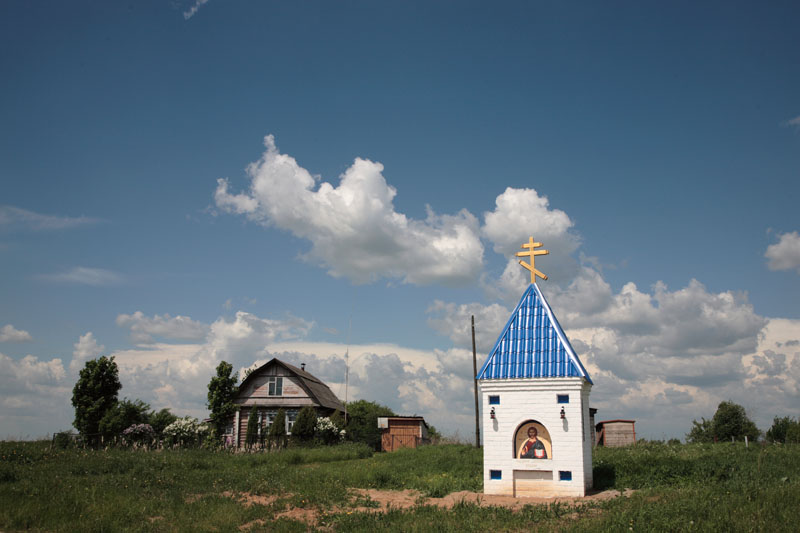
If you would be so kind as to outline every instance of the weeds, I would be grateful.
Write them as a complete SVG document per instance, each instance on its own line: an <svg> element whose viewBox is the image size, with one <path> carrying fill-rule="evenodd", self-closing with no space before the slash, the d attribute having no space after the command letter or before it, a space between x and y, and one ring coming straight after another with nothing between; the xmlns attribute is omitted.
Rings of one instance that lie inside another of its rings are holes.
<svg viewBox="0 0 800 533"><path fill-rule="evenodd" d="M460 445L429 446L416 450L406 449L390 454L373 454L369 448L351 444L331 447L291 449L275 453L234 454L204 450L88 450L56 447L47 442L0 442L0 529L5 531L29 529L55 531L231 531L248 524L251 530L306 531L305 523L276 515L288 508L313 510L318 518L316 526L345 531L483 531L487 530L656 531L793 531L800 522L800 510L792 502L800 501L800 446L745 447L738 444L668 445L649 443L628 448L594 450L595 486L638 490L632 497L575 506L562 504L530 505L515 511L460 501L450 510L427 505L427 499L463 490L482 491L482 450ZM416 489L422 494L413 508L377 512L376 503L366 496L352 501L352 489ZM276 503L244 506L238 498L223 495L248 493Z"/></svg>

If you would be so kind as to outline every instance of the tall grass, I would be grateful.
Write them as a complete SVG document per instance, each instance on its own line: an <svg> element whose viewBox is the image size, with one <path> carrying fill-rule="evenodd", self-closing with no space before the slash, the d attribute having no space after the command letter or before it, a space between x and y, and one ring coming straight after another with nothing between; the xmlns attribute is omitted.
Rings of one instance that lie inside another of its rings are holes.
<svg viewBox="0 0 800 533"><path fill-rule="evenodd" d="M460 445L434 446L377 455L365 446L349 445L321 448L291 449L275 453L235 454L202 450L52 450L47 442L1 442L0 447L0 530L93 531L229 531L256 520L264 520L261 527L274 531L306 531L306 524L275 516L290 505L318 511L322 526L344 531L471 531L532 529L590 531L796 531L800 519L800 446L691 445L639 445L628 448L595 450L594 472L597 485L609 488L638 490L633 496L574 508L563 504L531 505L518 512L463 503L449 510L424 505L388 513L358 512L349 505L348 488L417 489L425 496L438 497L459 490L482 491L482 450ZM270 496L272 504L246 506L223 492Z"/></svg>

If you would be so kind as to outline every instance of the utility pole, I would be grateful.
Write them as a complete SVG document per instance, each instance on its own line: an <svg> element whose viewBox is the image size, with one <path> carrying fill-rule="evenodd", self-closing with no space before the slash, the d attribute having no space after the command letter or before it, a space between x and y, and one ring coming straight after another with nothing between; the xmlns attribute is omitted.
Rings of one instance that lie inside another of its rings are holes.
<svg viewBox="0 0 800 533"><path fill-rule="evenodd" d="M471 318L472 346L473 350L473 373L474 389L475 411L475 425L476 447L480 448L479 409L477 374L476 350L475 335L475 327L474 314Z"/></svg>

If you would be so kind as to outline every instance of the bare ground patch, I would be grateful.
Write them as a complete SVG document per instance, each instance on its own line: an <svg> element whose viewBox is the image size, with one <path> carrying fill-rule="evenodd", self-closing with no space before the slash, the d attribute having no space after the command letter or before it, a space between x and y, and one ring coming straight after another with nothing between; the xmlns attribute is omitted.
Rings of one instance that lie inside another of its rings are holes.
<svg viewBox="0 0 800 533"><path fill-rule="evenodd" d="M633 491L627 490L623 493L616 490L610 490L593 493L583 497L529 498L486 494L468 491L462 491L449 494L441 498L426 498L420 492L413 490L394 491L371 489L352 489L360 497L379 503L377 508L367 508L357 507L358 510L379 510L385 511L391 508L405 509L419 504L432 505L448 509L458 504L465 503L475 504L481 507L499 506L516 510L528 505L537 505L555 503L577 504L587 502L603 501L622 496L628 497Z"/></svg>
<svg viewBox="0 0 800 533"><path fill-rule="evenodd" d="M299 507L288 504L285 509L276 513L274 518L285 518L302 522L311 527L317 526L321 514L329 515L345 512L370 512L385 513L392 509L409 509L419 505L429 505L447 509L463 503L473 504L482 507L504 507L516 511L527 505L545 505L555 503L563 503L569 505L578 505L584 503L605 501L620 497L628 497L634 492L630 490L621 491L609 490L589 494L585 497L533 498L517 498L510 496L490 495L468 491L455 492L440 498L425 497L421 492L409 489L404 490L350 489L350 507L340 507L324 510L313 507ZM257 496L246 493L237 494L226 492L224 495L237 499L245 505L270 505L279 500L277 496ZM243 525L238 529L245 531L255 527L264 525L269 521L260 519Z"/></svg>

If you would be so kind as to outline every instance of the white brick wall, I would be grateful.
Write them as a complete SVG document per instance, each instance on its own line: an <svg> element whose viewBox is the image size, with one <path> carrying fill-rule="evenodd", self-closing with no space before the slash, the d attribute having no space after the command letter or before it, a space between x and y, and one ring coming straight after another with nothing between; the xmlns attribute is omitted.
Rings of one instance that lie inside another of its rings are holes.
<svg viewBox="0 0 800 533"><path fill-rule="evenodd" d="M592 446L589 429L589 396L591 385L580 378L539 378L533 379L485 380L479 382L482 401L482 427L484 458L484 493L491 494L549 497L560 496L583 496L592 484L591 461ZM547 459L515 459L515 432L521 425L530 420L536 420L549 431L552 447L551 457ZM524 492L529 482L520 481L515 494L514 471L552 471L552 481L535 481L532 491ZM559 481L559 471L571 471L572 481ZM559 404L556 397L560 394L569 394L569 404ZM491 470L501 470L501 480L490 480ZM500 405L489 405L489 396L499 396ZM490 419L491 407L495 408L495 420ZM562 406L565 411L565 420L559 418Z"/></svg>

